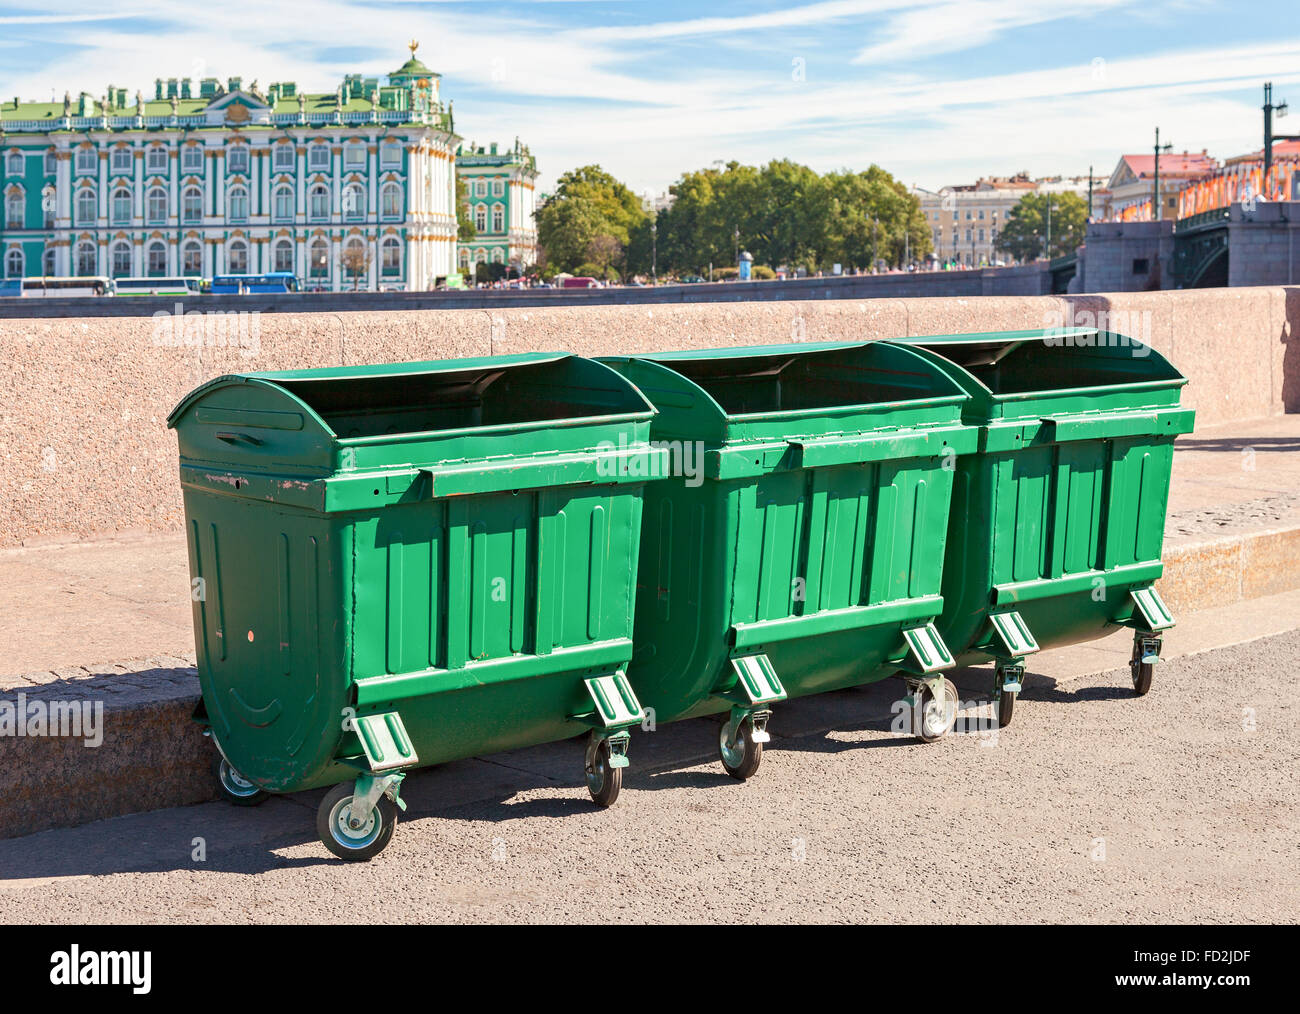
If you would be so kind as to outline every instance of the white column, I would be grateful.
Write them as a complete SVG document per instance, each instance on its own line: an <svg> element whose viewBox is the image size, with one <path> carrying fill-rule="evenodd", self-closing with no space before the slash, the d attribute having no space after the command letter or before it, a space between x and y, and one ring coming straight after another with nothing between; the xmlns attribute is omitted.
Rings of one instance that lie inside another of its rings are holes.
<svg viewBox="0 0 1300 1014"><path fill-rule="evenodd" d="M107 151L97 151L98 163L97 212L98 224L102 225L106 223L108 212L108 164Z"/></svg>
<svg viewBox="0 0 1300 1014"><path fill-rule="evenodd" d="M215 190L214 197L215 201L214 214L218 217L224 217L226 213L225 202L225 158L224 149L220 149L214 161L214 184Z"/></svg>
<svg viewBox="0 0 1300 1014"><path fill-rule="evenodd" d="M134 148L132 153L133 157L133 224L138 227L144 223L144 150L140 148Z"/></svg>
<svg viewBox="0 0 1300 1014"><path fill-rule="evenodd" d="M295 146L297 150L296 199L296 221L300 224L305 221L306 211L306 160L305 151L295 141Z"/></svg>

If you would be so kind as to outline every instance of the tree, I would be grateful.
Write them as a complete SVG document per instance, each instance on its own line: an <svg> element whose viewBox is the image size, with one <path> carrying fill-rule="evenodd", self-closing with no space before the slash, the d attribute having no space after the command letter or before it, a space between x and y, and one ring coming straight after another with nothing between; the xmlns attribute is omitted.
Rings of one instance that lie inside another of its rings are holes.
<svg viewBox="0 0 1300 1014"><path fill-rule="evenodd" d="M607 269L621 274L625 267L625 251L632 236L645 225L648 217L638 197L622 183L595 164L567 171L560 177L555 194L546 200L536 213L539 243L545 249L547 266L557 271L574 271L586 262L603 263ZM603 236L597 248L601 253L600 261L592 255L593 243Z"/></svg>
<svg viewBox="0 0 1300 1014"><path fill-rule="evenodd" d="M345 244L340 254L339 261L345 276L352 279L354 292L358 290L363 280L367 277L373 257L373 251L371 245L363 241Z"/></svg>
<svg viewBox="0 0 1300 1014"><path fill-rule="evenodd" d="M455 192L457 223L457 236L458 242L471 242L477 237L477 231L471 216L468 189L464 180L457 173L455 183Z"/></svg>
<svg viewBox="0 0 1300 1014"><path fill-rule="evenodd" d="M1005 224L997 238L996 247L1020 261L1029 261L1045 256L1049 259L1071 253L1084 242L1087 212L1086 201L1077 194L1067 192L1050 194L1026 194L1009 212ZM1050 204L1051 249L1047 251L1048 210Z"/></svg>

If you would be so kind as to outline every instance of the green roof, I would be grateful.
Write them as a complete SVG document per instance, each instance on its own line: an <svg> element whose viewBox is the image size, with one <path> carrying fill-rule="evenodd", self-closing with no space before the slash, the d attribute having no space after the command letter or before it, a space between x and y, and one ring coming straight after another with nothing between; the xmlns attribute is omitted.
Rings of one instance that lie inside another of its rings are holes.
<svg viewBox="0 0 1300 1014"><path fill-rule="evenodd" d="M419 60L413 56L397 70L393 72L389 77L441 77L430 69Z"/></svg>

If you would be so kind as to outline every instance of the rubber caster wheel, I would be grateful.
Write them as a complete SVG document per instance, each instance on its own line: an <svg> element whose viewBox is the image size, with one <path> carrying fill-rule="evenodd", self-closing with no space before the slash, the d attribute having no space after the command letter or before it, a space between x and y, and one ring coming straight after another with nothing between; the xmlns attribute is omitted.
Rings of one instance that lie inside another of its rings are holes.
<svg viewBox="0 0 1300 1014"><path fill-rule="evenodd" d="M726 773L736 779L743 782L756 773L761 763L763 744L754 740L752 723L748 720L742 723L734 744L728 745L728 731L730 724L729 720L721 725L719 738L720 758Z"/></svg>
<svg viewBox="0 0 1300 1014"><path fill-rule="evenodd" d="M943 699L937 700L929 685L924 685L917 691L913 719L913 726L917 736L923 742L929 743L941 739L951 731L955 724L959 702L959 697L955 686L948 679L943 678L941 684Z"/></svg>
<svg viewBox="0 0 1300 1014"><path fill-rule="evenodd" d="M1145 696L1151 688L1154 671L1154 663L1141 663L1136 654L1130 663L1131 677L1135 696Z"/></svg>
<svg viewBox="0 0 1300 1014"><path fill-rule="evenodd" d="M345 782L334 787L324 798L317 812L317 831L322 842L331 853L342 860L359 862L368 861L384 849L392 837L398 817L397 806L385 796L381 796L359 827L352 827L351 804L354 792L354 784Z"/></svg>
<svg viewBox="0 0 1300 1014"><path fill-rule="evenodd" d="M270 794L243 777L225 758L219 755L213 761L213 769L221 797L227 802L239 806L256 806L268 799Z"/></svg>
<svg viewBox="0 0 1300 1014"><path fill-rule="evenodd" d="M595 755L586 773L587 787L592 799L599 807L606 808L612 806L620 794L622 779L622 767L612 767L609 740L601 740L595 751Z"/></svg>
<svg viewBox="0 0 1300 1014"><path fill-rule="evenodd" d="M1016 691L1000 691L998 699L998 728L1005 728L1011 723L1017 696Z"/></svg>

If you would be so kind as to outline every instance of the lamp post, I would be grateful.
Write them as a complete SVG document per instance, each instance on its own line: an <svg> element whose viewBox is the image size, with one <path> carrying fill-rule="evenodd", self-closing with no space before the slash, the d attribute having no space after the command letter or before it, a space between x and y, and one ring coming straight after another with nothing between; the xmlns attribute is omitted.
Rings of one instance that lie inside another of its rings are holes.
<svg viewBox="0 0 1300 1014"><path fill-rule="evenodd" d="M650 229L652 237L652 278L653 284L657 286L657 220L652 220Z"/></svg>
<svg viewBox="0 0 1300 1014"><path fill-rule="evenodd" d="M1153 204L1153 219L1159 222L1162 218L1159 170L1159 161L1162 151L1168 153L1172 147L1168 142L1162 147L1159 141L1159 127L1155 128L1154 160L1153 175L1154 179Z"/></svg>
<svg viewBox="0 0 1300 1014"><path fill-rule="evenodd" d="M1264 103L1263 107L1264 119L1263 174L1265 183L1272 163L1272 149L1274 140L1300 140L1300 135L1275 135L1272 128L1273 114L1277 114L1278 118L1285 117L1287 110L1287 102L1282 102L1275 105L1272 101L1272 86L1270 82L1264 84Z"/></svg>

